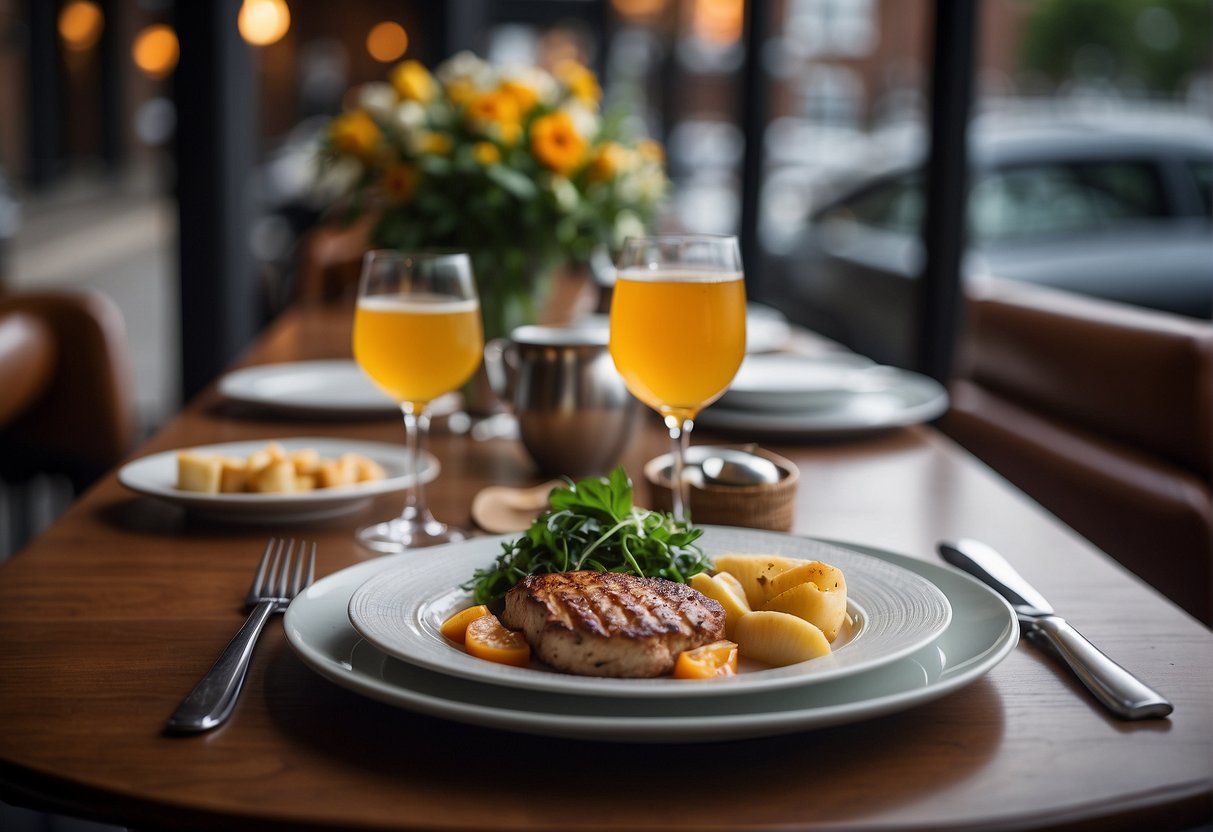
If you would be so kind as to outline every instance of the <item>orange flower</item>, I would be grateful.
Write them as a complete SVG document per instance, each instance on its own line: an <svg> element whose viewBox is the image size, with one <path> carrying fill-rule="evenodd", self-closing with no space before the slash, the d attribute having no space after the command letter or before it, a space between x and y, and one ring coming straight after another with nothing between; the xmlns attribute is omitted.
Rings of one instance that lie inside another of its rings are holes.
<svg viewBox="0 0 1213 832"><path fill-rule="evenodd" d="M559 111L536 119L532 127L531 150L535 158L544 166L559 173L567 175L581 164L586 151L586 142L578 133L571 118L567 113Z"/></svg>
<svg viewBox="0 0 1213 832"><path fill-rule="evenodd" d="M517 124L520 120L520 111L516 98L500 89L478 96L472 100L468 107L468 115L471 120L482 125L505 124Z"/></svg>
<svg viewBox="0 0 1213 832"><path fill-rule="evenodd" d="M365 161L374 156L381 143L381 133L375 122L365 111L355 110L341 115L334 119L329 128L329 136L333 145L339 152L354 156Z"/></svg>
<svg viewBox="0 0 1213 832"><path fill-rule="evenodd" d="M391 72L389 78L399 97L403 100L412 100L424 104L429 102L435 94L435 82L427 69L419 62L415 60L408 60L397 65Z"/></svg>
<svg viewBox="0 0 1213 832"><path fill-rule="evenodd" d="M602 91L593 72L579 62L571 60L566 60L556 67L556 75L568 88L572 96L585 103L595 104L601 99Z"/></svg>
<svg viewBox="0 0 1213 832"><path fill-rule="evenodd" d="M404 164L392 164L384 173L380 183L381 190L388 197L399 202L407 202L412 198L420 178L417 169L410 165Z"/></svg>
<svg viewBox="0 0 1213 832"><path fill-rule="evenodd" d="M497 89L502 93L514 99L519 116L523 116L531 111L538 104L538 93L528 85L514 80L504 80Z"/></svg>

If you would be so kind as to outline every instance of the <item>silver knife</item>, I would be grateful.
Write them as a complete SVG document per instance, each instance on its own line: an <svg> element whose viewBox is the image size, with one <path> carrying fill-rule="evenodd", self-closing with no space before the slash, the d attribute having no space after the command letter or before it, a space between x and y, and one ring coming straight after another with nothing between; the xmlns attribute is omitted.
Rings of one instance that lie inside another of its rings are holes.
<svg viewBox="0 0 1213 832"><path fill-rule="evenodd" d="M1173 710L1173 705L1164 697L1146 685L1095 647L1063 618L1055 614L1051 605L993 548L978 541L963 539L954 543L940 542L939 551L944 560L976 577L1001 594L1015 610L1025 634L1034 641L1040 640L1053 650L1070 668L1093 695L1119 718L1130 720L1167 717Z"/></svg>

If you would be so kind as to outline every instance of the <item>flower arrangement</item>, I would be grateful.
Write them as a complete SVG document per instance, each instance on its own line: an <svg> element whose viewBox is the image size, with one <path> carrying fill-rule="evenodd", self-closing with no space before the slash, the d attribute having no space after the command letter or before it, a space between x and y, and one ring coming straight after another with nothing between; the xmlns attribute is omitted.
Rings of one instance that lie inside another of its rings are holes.
<svg viewBox="0 0 1213 832"><path fill-rule="evenodd" d="M344 198L352 212L376 211L372 244L389 248L456 247L470 251L478 278L487 336L505 334L512 326L534 320L537 284L561 262L586 261L595 246L617 247L626 236L642 233L668 188L662 147L652 140L632 141L624 135L621 119L605 116L600 109L601 89L592 70L570 61L549 72L535 67L500 69L465 51L438 66L433 74L417 61L407 60L392 68L387 82L368 83L358 89L355 104L330 122L321 144L320 173L331 194Z"/></svg>

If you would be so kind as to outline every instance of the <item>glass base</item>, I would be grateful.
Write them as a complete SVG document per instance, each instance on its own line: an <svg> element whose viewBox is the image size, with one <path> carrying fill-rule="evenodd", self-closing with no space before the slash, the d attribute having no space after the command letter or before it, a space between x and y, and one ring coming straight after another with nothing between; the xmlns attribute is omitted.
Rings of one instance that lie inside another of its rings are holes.
<svg viewBox="0 0 1213 832"><path fill-rule="evenodd" d="M468 536L464 530L442 523L431 517L426 519L408 519L399 517L357 529L355 536L361 545L375 552L387 554L395 554L410 550L466 540Z"/></svg>

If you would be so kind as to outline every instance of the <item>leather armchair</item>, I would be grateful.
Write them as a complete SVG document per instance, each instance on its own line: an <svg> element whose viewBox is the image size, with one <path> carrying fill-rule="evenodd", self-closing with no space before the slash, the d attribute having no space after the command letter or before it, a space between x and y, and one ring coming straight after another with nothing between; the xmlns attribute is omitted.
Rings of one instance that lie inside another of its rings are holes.
<svg viewBox="0 0 1213 832"><path fill-rule="evenodd" d="M970 286L956 372L950 387L952 406L938 426L1055 515L1206 624L1213 624L1213 373L1213 323L1144 310L1028 284L991 280Z"/></svg>
<svg viewBox="0 0 1213 832"><path fill-rule="evenodd" d="M96 293L72 291L47 291L0 295L0 478L16 483L38 473L63 473L70 477L78 491L129 453L135 437L134 395L124 325L119 309L108 298Z"/></svg>

